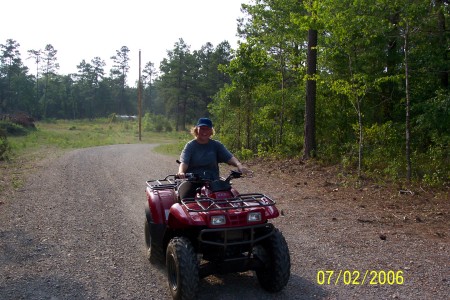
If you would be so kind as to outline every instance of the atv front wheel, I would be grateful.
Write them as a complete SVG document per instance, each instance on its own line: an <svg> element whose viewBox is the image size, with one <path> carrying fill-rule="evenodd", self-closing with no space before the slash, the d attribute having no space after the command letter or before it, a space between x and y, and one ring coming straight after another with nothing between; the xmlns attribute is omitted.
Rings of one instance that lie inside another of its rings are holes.
<svg viewBox="0 0 450 300"><path fill-rule="evenodd" d="M166 263L169 286L173 299L180 300L195 299L199 283L199 268L197 260L197 256L191 243L186 237L175 237L168 243L166 254Z"/></svg>
<svg viewBox="0 0 450 300"><path fill-rule="evenodd" d="M290 276L290 257L287 244L281 232L276 228L274 234L260 244L254 247L253 252L254 256L263 263L263 267L255 271L260 284L264 289L270 292L277 292L283 289L288 283Z"/></svg>

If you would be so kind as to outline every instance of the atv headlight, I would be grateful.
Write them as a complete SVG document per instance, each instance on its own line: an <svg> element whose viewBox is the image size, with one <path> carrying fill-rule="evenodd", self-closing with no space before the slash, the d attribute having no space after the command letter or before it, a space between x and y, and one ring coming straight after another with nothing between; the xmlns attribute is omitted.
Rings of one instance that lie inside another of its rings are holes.
<svg viewBox="0 0 450 300"><path fill-rule="evenodd" d="M262 217L261 219L261 212L250 212L247 217L247 221L250 222L256 222L261 221Z"/></svg>
<svg viewBox="0 0 450 300"><path fill-rule="evenodd" d="M224 215L214 215L216 216L211 216L211 225L217 226L218 225L222 225L226 224L226 219Z"/></svg>

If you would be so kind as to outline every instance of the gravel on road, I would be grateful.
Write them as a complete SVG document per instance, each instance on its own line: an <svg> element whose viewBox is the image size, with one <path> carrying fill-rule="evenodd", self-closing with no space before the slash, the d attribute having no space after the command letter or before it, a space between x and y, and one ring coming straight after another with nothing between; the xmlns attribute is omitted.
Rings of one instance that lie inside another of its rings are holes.
<svg viewBox="0 0 450 300"><path fill-rule="evenodd" d="M7 199L2 199L0 209L0 299L170 299L164 266L150 264L146 258L143 233L145 190L145 180L158 179L177 171L175 158L151 152L154 145L134 144L96 147L71 151L57 158L41 162L39 167L28 175L24 186ZM259 287L256 277L252 272L212 276L202 279L198 299L448 299L450 292L450 223L448 199L431 201L430 205L436 209L434 215L405 215L399 205L387 213L388 208L373 208L367 194L378 198L388 192L374 187L359 192L336 187L317 171L315 176L306 168L295 174L287 174L254 164L255 177L234 180L236 188L242 192L263 192L276 199L284 214L273 222L283 233L289 245L292 265L290 282L281 293L269 294ZM389 199L390 203L397 203L398 199Z"/></svg>

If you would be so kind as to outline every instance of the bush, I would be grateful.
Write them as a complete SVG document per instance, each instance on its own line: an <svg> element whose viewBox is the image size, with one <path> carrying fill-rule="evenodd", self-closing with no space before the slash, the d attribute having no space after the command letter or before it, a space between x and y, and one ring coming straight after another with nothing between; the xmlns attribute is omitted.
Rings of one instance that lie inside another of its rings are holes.
<svg viewBox="0 0 450 300"><path fill-rule="evenodd" d="M404 131L403 124L396 124L391 121L389 121L383 124L373 124L372 126L364 128L363 168L371 175L381 175L382 177L387 176L391 178L396 179L403 176L406 168L405 159L403 133Z"/></svg>
<svg viewBox="0 0 450 300"><path fill-rule="evenodd" d="M10 151L11 148L9 143L7 139L6 132L2 129L0 127L0 160L5 160L8 158Z"/></svg>
<svg viewBox="0 0 450 300"><path fill-rule="evenodd" d="M16 136L22 136L27 134L28 133L27 129L20 125L13 123L9 121L0 121L0 130L4 130L3 131L5 135Z"/></svg>
<svg viewBox="0 0 450 300"><path fill-rule="evenodd" d="M241 150L237 151L236 156L237 156L242 160L248 160L253 158L254 156L254 154L252 150L244 148L241 148Z"/></svg>
<svg viewBox="0 0 450 300"><path fill-rule="evenodd" d="M166 131L167 132L172 132L173 128L168 119L161 115L155 115L148 113L146 113L143 118L142 120L143 130L149 132L149 131L160 132Z"/></svg>
<svg viewBox="0 0 450 300"><path fill-rule="evenodd" d="M111 113L108 117L109 122L112 123L116 122L117 120L117 115L115 113Z"/></svg>
<svg viewBox="0 0 450 300"><path fill-rule="evenodd" d="M416 176L429 186L435 186L448 185L450 182L450 158L449 149L450 137L446 136L441 136L431 133L430 144L426 152L420 153L416 151L412 154L413 166Z"/></svg>

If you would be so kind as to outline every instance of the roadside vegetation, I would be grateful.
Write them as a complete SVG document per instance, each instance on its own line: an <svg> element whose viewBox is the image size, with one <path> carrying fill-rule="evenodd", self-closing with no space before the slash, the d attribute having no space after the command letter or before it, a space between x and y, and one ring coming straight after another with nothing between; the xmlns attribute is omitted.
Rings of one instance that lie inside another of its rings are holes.
<svg viewBox="0 0 450 300"><path fill-rule="evenodd" d="M36 129L30 131L22 130L28 134L13 135L8 137L12 153L16 156L21 155L38 150L43 147L55 147L61 149L73 149L116 144L145 143L172 144L185 137L183 133L167 132L157 132L149 130L145 130L145 122L143 125L141 141L139 141L138 120L120 120L108 118L100 118L93 120L48 120L36 123Z"/></svg>
<svg viewBox="0 0 450 300"><path fill-rule="evenodd" d="M140 94L136 85L127 81L131 50L123 45L112 58L113 66L108 72L105 61L99 57L82 59L75 74L58 74L58 51L49 43L42 49L27 49L28 58L36 62L36 68L25 68L19 42L10 38L0 46L0 113L11 114L22 111L39 120L64 119L100 120L105 117L104 125L90 124L85 126L76 121L72 124L39 124L37 132L11 140L11 146L3 136L0 143L4 156L31 147L38 139L53 147L68 148L137 141L137 128L131 123L114 123L113 114L118 118L137 113L137 94L142 95L142 110L145 114L143 131L153 134L143 140L182 136L199 117L210 116L213 120L217 138L241 159L258 158L291 159L299 164L308 160L328 166L336 166L343 176L352 176L357 179L399 183L404 189L416 184L446 189L450 183L450 108L448 31L450 2L442 0L394 0L365 1L343 0L300 1L290 0L256 0L242 6L242 19L238 20L237 33L241 41L234 50L227 40L215 46L208 41L199 49L194 49L180 37L157 67L153 61L144 64ZM181 143L175 142L175 146L161 146L165 153L178 152Z"/></svg>
<svg viewBox="0 0 450 300"><path fill-rule="evenodd" d="M35 128L26 128L20 125L5 121L0 121L0 193L12 188L17 189L21 187L23 182L23 175L34 168L37 161L41 159L57 156L67 151L74 149L117 144L148 143L160 144L154 151L171 155L178 155L185 143L191 137L186 133L174 132L169 130L154 128L165 121L158 118L153 118L148 115L142 119L141 141L139 141L139 126L137 120L122 120L113 115L108 118L101 118L93 120L47 120L35 123Z"/></svg>

